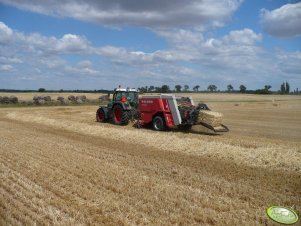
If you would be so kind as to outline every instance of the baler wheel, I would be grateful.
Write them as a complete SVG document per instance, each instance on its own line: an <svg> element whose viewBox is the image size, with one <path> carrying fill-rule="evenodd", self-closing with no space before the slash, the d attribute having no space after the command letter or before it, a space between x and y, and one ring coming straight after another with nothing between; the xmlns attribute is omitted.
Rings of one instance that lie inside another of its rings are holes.
<svg viewBox="0 0 301 226"><path fill-rule="evenodd" d="M106 118L104 110L101 108L99 108L96 113L96 121L98 122L102 122L102 123L106 121Z"/></svg>
<svg viewBox="0 0 301 226"><path fill-rule="evenodd" d="M114 124L119 125L127 125L129 121L129 116L127 111L123 109L120 105L116 105L113 109L113 115L112 119Z"/></svg>
<svg viewBox="0 0 301 226"><path fill-rule="evenodd" d="M162 131L166 129L165 121L164 120L162 116L156 116L152 121L153 129L158 131Z"/></svg>

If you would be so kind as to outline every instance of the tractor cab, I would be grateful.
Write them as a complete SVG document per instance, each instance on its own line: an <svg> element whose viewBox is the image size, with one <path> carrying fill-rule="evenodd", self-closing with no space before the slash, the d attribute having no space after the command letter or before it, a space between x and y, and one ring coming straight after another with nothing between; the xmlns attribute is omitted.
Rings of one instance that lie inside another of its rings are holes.
<svg viewBox="0 0 301 226"><path fill-rule="evenodd" d="M132 89L126 88L128 89L122 88L118 88L114 90L114 92L112 102L114 103L119 102L123 103L126 107L129 107L138 108L138 91L137 93L136 89Z"/></svg>

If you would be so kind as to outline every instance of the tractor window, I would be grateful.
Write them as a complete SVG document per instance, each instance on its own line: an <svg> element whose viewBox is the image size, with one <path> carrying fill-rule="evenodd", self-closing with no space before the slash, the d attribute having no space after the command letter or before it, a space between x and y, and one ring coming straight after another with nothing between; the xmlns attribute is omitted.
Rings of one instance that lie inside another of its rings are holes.
<svg viewBox="0 0 301 226"><path fill-rule="evenodd" d="M115 101L119 101L123 98L121 97L124 96L124 93L122 92L117 92L115 95L114 101L115 99Z"/></svg>
<svg viewBox="0 0 301 226"><path fill-rule="evenodd" d="M129 92L127 96L127 98L131 101L136 101L138 98L138 93L136 92Z"/></svg>
<svg viewBox="0 0 301 226"><path fill-rule="evenodd" d="M121 101L122 97L127 97L128 100L132 102L135 101L139 100L138 99L138 93L136 92L117 92L114 97L113 99L116 101Z"/></svg>

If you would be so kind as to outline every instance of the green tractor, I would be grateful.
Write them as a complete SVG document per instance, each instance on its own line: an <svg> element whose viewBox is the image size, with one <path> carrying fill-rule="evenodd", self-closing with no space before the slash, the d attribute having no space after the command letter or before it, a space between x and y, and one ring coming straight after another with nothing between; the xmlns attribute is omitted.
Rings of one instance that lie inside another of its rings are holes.
<svg viewBox="0 0 301 226"><path fill-rule="evenodd" d="M138 92L134 89L128 89L118 88L114 90L113 97L112 101L109 102L107 106L100 106L97 111L96 114L96 120L99 122L112 122L113 124L120 125L127 125L129 122L129 120L134 119L138 117L138 103L139 101L138 96Z"/></svg>

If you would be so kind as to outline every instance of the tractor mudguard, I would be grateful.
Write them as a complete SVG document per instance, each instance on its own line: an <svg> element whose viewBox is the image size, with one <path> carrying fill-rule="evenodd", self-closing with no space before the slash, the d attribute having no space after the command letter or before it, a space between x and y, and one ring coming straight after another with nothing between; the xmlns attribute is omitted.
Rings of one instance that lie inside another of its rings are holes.
<svg viewBox="0 0 301 226"><path fill-rule="evenodd" d="M121 106L123 110L128 110L128 107L122 102L117 102L119 103L115 103L112 107L112 110L116 105L120 105Z"/></svg>

